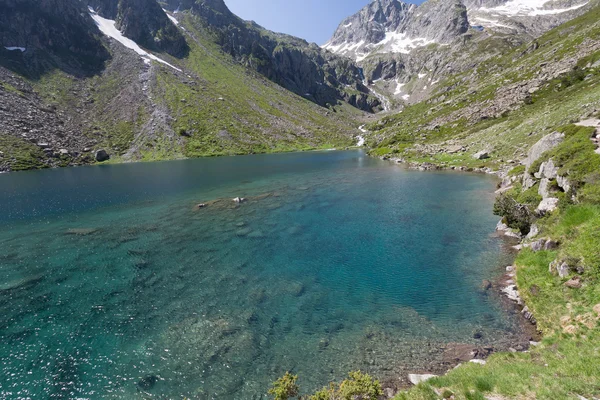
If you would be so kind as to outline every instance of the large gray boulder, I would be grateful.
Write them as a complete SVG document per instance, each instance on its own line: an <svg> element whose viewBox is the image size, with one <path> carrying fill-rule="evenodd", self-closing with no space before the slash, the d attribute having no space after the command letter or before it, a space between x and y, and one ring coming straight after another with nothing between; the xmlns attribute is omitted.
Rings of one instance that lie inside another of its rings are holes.
<svg viewBox="0 0 600 400"><path fill-rule="evenodd" d="M552 149L560 144L564 140L565 134L558 132L554 132L550 134L542 138L542 139L532 146L528 153L528 157L525 161L525 165L528 172L532 164L536 161L546 152Z"/></svg>

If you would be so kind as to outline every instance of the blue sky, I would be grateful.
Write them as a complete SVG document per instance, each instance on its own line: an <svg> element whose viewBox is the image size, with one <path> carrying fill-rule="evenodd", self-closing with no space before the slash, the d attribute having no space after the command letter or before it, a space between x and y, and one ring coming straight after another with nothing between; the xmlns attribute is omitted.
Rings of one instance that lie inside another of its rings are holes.
<svg viewBox="0 0 600 400"><path fill-rule="evenodd" d="M228 7L237 15L246 20L252 20L272 31L287 33L320 44L327 42L341 21L346 17L355 13L370 2L370 0L224 0ZM409 2L420 3L419 0L409 0Z"/></svg>

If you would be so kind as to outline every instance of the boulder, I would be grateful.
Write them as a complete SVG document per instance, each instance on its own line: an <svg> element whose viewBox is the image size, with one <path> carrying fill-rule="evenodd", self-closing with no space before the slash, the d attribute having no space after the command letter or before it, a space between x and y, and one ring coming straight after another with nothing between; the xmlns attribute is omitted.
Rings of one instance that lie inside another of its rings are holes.
<svg viewBox="0 0 600 400"><path fill-rule="evenodd" d="M553 212L558 207L559 199L557 198L546 198L539 204L536 210L537 213L542 215L544 214Z"/></svg>
<svg viewBox="0 0 600 400"><path fill-rule="evenodd" d="M555 179L557 178L558 174L559 167L555 165L552 159L548 160L548 161L541 164L540 169L538 173L540 178L546 178L550 180Z"/></svg>
<svg viewBox="0 0 600 400"><path fill-rule="evenodd" d="M579 289L582 287L581 278L578 276L577 276L564 283L565 286L569 288L575 289Z"/></svg>
<svg viewBox="0 0 600 400"><path fill-rule="evenodd" d="M532 251L537 252L543 250L546 243L546 239L539 239L539 240L532 242L530 247Z"/></svg>
<svg viewBox="0 0 600 400"><path fill-rule="evenodd" d="M234 202L240 204L238 203L242 203L246 201L246 199L241 197L237 197L233 199Z"/></svg>
<svg viewBox="0 0 600 400"><path fill-rule="evenodd" d="M482 365L486 365L486 360L478 359L473 359L468 362Z"/></svg>
<svg viewBox="0 0 600 400"><path fill-rule="evenodd" d="M557 274L562 278L567 277L570 272L570 267L568 263L564 261L560 261L559 259L555 260L549 264L549 272L553 274Z"/></svg>
<svg viewBox="0 0 600 400"><path fill-rule="evenodd" d="M564 139L564 134L559 132L554 132L542 138L542 139L532 146L528 153L527 159L525 161L525 165L528 171L532 164L536 161L546 152L552 149L561 143Z"/></svg>
<svg viewBox="0 0 600 400"><path fill-rule="evenodd" d="M544 245L544 250L554 250L558 248L559 247L559 243L556 241L552 240L548 240Z"/></svg>
<svg viewBox="0 0 600 400"><path fill-rule="evenodd" d="M99 162L103 162L109 160L110 158L109 154L104 150L102 149L97 151L96 150L95 157L96 161Z"/></svg>
<svg viewBox="0 0 600 400"><path fill-rule="evenodd" d="M571 185L567 178L559 175L557 175L556 179L559 187L565 191L563 192L569 192L571 188Z"/></svg>
<svg viewBox="0 0 600 400"><path fill-rule="evenodd" d="M550 190L550 180L546 178L542 178L544 179L541 179L540 184L538 190L538 194L544 199L550 198L551 197Z"/></svg>
<svg viewBox="0 0 600 400"><path fill-rule="evenodd" d="M478 160L482 160L490 158L490 156L488 152L486 151L481 151L477 153L473 156L473 157Z"/></svg>
<svg viewBox="0 0 600 400"><path fill-rule="evenodd" d="M536 224L532 224L530 228L530 231L527 236L527 239L531 239L535 237L539 234L539 228Z"/></svg>
<svg viewBox="0 0 600 400"><path fill-rule="evenodd" d="M430 379L433 378L437 377L437 375L429 374L409 374L408 377L409 381L414 385L417 385Z"/></svg>

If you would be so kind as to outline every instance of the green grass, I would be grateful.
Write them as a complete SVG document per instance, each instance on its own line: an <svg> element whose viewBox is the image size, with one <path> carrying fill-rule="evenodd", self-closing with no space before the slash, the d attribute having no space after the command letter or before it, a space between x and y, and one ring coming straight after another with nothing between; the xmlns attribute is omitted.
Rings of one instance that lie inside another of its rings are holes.
<svg viewBox="0 0 600 400"><path fill-rule="evenodd" d="M11 170L15 171L46 168L48 166L42 161L47 158L42 150L37 146L29 142L5 133L0 133L0 151L4 154L2 158L0 158L0 163L5 162L11 167Z"/></svg>

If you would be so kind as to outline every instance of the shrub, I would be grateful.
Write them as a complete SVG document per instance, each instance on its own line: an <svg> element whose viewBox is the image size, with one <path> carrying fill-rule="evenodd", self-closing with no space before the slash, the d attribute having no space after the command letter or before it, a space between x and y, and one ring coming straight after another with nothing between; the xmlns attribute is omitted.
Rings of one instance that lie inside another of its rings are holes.
<svg viewBox="0 0 600 400"><path fill-rule="evenodd" d="M338 385L333 383L317 392L308 398L311 400L353 400L358 398L362 400L377 400L383 393L379 380L374 380L370 375L357 371L349 373L349 378L343 381Z"/></svg>
<svg viewBox="0 0 600 400"><path fill-rule="evenodd" d="M299 392L299 388L296 382L299 376L293 375L288 372L286 372L284 376L280 378L272 384L273 387L267 392L273 396L275 400L287 400L294 397L298 396Z"/></svg>
<svg viewBox="0 0 600 400"><path fill-rule="evenodd" d="M494 206L494 214L500 216L505 219L506 223L510 228L517 229L523 234L528 234L534 218L533 214L528 206L520 203L507 194L501 194L496 199Z"/></svg>

